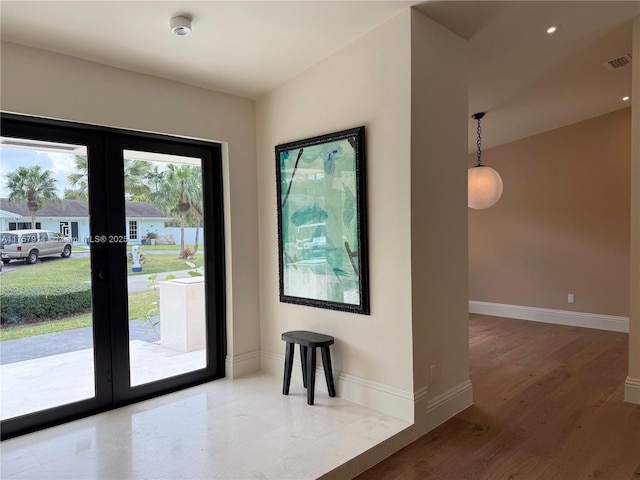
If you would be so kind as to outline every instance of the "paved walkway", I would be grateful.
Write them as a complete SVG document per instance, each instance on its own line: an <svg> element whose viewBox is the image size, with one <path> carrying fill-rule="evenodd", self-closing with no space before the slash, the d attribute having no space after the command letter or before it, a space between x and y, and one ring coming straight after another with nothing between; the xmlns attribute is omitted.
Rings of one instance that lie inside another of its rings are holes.
<svg viewBox="0 0 640 480"><path fill-rule="evenodd" d="M93 348L93 334L92 327L86 327L66 331L40 335L14 340L0 341L0 365L7 364L86 349ZM159 339L149 326L139 320L129 321L130 340L139 340L147 342L153 342Z"/></svg>
<svg viewBox="0 0 640 480"><path fill-rule="evenodd" d="M148 277L153 274L144 274L144 266L142 275L133 275L127 277L128 287L128 292L130 293L149 290L150 288L148 285L149 282ZM173 275L177 278L185 278L189 277L189 270L179 270L181 271L162 272L157 274L157 282L161 282L169 275Z"/></svg>

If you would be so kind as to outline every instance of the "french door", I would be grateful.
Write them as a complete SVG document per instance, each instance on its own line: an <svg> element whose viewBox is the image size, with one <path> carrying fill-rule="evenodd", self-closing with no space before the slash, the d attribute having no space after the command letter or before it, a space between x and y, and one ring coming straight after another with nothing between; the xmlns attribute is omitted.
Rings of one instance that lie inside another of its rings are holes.
<svg viewBox="0 0 640 480"><path fill-rule="evenodd" d="M42 250L34 264L8 256L16 231L3 237L3 270L0 275L2 331L0 346L0 368L2 439L224 376L224 287L221 149L219 144L3 114L0 175L3 201L2 215L35 216L42 230L71 245L71 255L58 255L55 250ZM62 229L63 218L74 217L75 229ZM39 199L28 198L34 186L28 182L39 182Z"/></svg>

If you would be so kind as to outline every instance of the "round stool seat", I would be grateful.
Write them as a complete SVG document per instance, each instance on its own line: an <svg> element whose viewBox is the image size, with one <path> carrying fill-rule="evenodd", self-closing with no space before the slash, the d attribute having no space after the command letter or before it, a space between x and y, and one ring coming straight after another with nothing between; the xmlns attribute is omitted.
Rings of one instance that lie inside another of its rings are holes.
<svg viewBox="0 0 640 480"><path fill-rule="evenodd" d="M323 366L329 394L330 397L335 397L335 388L333 379L329 346L334 343L334 337L328 335L307 331L290 331L282 334L282 340L286 342L285 367L283 385L283 394L288 395L290 385L295 344L299 344L301 357L303 384L307 391L307 403L312 406L314 402L315 373L316 357L316 348L320 348L323 361Z"/></svg>
<svg viewBox="0 0 640 480"><path fill-rule="evenodd" d="M290 331L282 334L282 340L287 342L296 343L307 347L311 346L320 347L328 346L334 344L334 337L328 335L307 331Z"/></svg>

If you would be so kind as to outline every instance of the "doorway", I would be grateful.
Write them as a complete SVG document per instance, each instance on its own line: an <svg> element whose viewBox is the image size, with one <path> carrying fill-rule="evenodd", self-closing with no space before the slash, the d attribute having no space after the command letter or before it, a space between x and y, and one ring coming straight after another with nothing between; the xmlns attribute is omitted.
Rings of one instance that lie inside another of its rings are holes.
<svg viewBox="0 0 640 480"><path fill-rule="evenodd" d="M8 437L130 403L224 376L224 274L221 155L220 144L3 114L0 175L7 198L2 205L15 214L35 219L51 239L48 254L32 264L3 256L5 267L0 275L2 329L1 362L2 411L2 438ZM173 223L181 226L179 238L164 232ZM33 198L29 184L39 183L38 198ZM68 242L72 247L63 254L54 249Z"/></svg>

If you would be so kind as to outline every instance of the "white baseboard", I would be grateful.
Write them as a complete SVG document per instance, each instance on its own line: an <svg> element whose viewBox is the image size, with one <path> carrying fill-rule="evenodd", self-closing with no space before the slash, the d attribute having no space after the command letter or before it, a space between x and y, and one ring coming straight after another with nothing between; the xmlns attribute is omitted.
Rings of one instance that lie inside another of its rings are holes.
<svg viewBox="0 0 640 480"><path fill-rule="evenodd" d="M410 422L414 422L414 394L404 391L382 384L344 373L338 373L336 387L340 393L340 397L382 412L388 415Z"/></svg>
<svg viewBox="0 0 640 480"><path fill-rule="evenodd" d="M261 351L261 371L277 377L283 378L284 370L284 355ZM295 368L292 374L292 378L298 380L295 376Z"/></svg>
<svg viewBox="0 0 640 480"><path fill-rule="evenodd" d="M225 377L233 379L241 377L250 373L259 372L261 367L260 357L260 351L256 350L248 353L237 355L227 355L225 361Z"/></svg>
<svg viewBox="0 0 640 480"><path fill-rule="evenodd" d="M640 379L630 378L632 377L627 377L625 383L625 390L624 401L629 403L640 404Z"/></svg>
<svg viewBox="0 0 640 480"><path fill-rule="evenodd" d="M573 326L605 330L628 333L629 329L629 318L599 314L548 309L543 308L513 305L476 301L469 301L469 312L473 313L518 319Z"/></svg>
<svg viewBox="0 0 640 480"><path fill-rule="evenodd" d="M432 398L428 399L423 397L421 400L416 399L416 425L419 429L420 436L427 433L473 404L473 392L471 380L466 381Z"/></svg>
<svg viewBox="0 0 640 480"><path fill-rule="evenodd" d="M413 423L414 419L414 394L349 374L338 372L333 370L336 393L339 397L384 413L391 416ZM283 377L284 367L284 355L267 352L261 352L261 368L263 372L276 376ZM316 370L316 392L328 394L322 365L317 365ZM302 386L301 365L296 356L292 373L292 382Z"/></svg>

